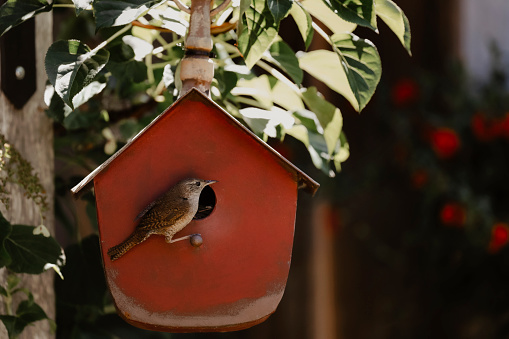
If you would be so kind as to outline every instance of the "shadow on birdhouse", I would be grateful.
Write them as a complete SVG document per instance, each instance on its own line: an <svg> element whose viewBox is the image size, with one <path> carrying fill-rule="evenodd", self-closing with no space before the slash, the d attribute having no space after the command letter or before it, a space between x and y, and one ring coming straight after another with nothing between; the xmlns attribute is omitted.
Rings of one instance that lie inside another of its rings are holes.
<svg viewBox="0 0 509 339"><path fill-rule="evenodd" d="M89 175L71 191L75 194L86 187L93 185L95 192L102 256L107 283L119 314L132 325L147 329L175 332L240 330L260 323L273 313L282 297L289 272L293 241L298 187L313 194L319 185L267 145L201 92L194 89L183 96L108 160ZM203 240L202 246L193 247L189 241L167 242L165 236L154 234L128 251L117 260L112 261L107 254L109 249L123 242L144 222L136 218L174 185L187 177L218 181L201 191L198 209L192 221L181 231L176 234L176 238L199 233Z"/></svg>

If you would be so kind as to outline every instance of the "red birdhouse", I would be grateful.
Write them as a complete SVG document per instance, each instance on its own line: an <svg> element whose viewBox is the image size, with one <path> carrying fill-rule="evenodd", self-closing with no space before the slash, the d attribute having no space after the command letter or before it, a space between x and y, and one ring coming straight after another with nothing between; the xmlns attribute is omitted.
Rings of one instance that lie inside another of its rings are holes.
<svg viewBox="0 0 509 339"><path fill-rule="evenodd" d="M193 89L177 101L107 161L95 170L73 189L73 194L93 183L95 193L103 264L108 285L119 314L132 325L153 330L176 332L201 331L224 331L244 329L261 322L274 312L284 292L291 260L298 187L314 193L319 185L258 138L202 93ZM136 218L147 206L180 180L187 178L213 179L219 181L202 191L199 204L210 206L207 213L200 215L175 236L200 233L204 243L199 247L193 247L188 240L167 244L163 236L154 235L132 249L117 261L111 261L107 254L108 249L126 239L137 226Z"/></svg>

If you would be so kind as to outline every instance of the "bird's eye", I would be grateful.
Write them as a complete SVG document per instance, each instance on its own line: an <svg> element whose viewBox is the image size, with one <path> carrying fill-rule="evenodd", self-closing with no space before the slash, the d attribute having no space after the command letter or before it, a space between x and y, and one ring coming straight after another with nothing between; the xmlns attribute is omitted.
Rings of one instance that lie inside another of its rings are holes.
<svg viewBox="0 0 509 339"><path fill-rule="evenodd" d="M196 186L200 186L200 182L196 182Z"/></svg>

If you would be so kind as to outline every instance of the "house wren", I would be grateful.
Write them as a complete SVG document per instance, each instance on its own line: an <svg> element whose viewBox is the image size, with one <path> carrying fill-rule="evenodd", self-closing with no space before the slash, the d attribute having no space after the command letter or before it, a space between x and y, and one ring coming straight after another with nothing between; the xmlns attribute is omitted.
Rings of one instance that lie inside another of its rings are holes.
<svg viewBox="0 0 509 339"><path fill-rule="evenodd" d="M137 216L136 220L141 218L140 222L133 233L124 241L118 245L111 247L107 253L112 261L116 260L132 248L146 240L153 234L164 235L166 243L171 243L192 237L188 236L172 240L173 236L189 224L197 212L200 194L205 186L215 183L215 180L206 180L190 178L179 182L160 197L149 205Z"/></svg>

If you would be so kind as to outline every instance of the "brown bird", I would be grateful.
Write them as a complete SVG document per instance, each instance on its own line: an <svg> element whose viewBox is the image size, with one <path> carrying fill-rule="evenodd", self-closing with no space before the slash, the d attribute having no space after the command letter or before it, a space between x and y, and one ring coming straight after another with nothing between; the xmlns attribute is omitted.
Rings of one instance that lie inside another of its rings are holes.
<svg viewBox="0 0 509 339"><path fill-rule="evenodd" d="M136 218L136 220L141 218L140 222L133 233L124 241L118 245L110 248L107 253L112 261L116 260L122 256L133 247L141 243L147 239L153 234L164 235L166 243L171 243L189 238L193 235L191 235L176 239L172 239L174 235L188 225L198 211L198 206L200 194L204 187L218 181L212 180L206 180L190 178L182 180L172 187L164 194L145 208Z"/></svg>

